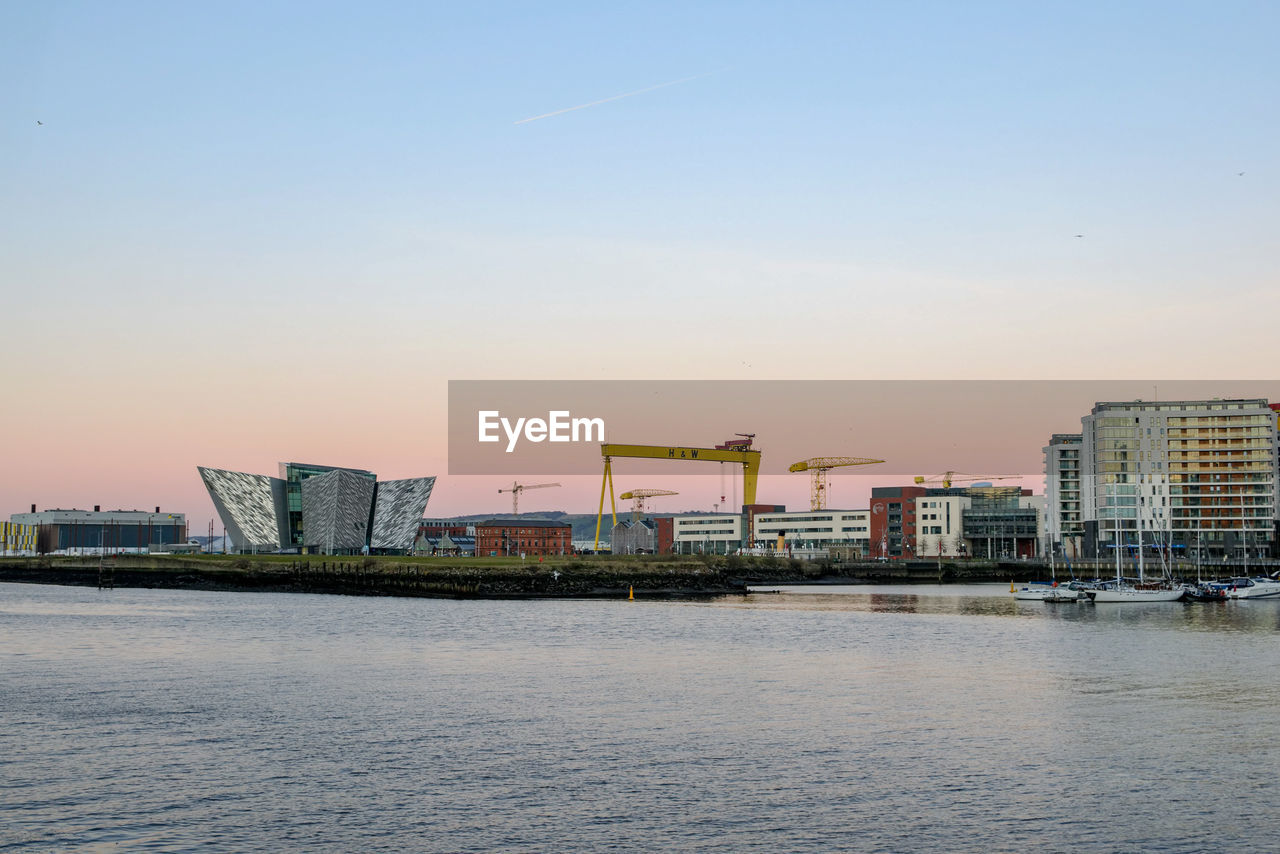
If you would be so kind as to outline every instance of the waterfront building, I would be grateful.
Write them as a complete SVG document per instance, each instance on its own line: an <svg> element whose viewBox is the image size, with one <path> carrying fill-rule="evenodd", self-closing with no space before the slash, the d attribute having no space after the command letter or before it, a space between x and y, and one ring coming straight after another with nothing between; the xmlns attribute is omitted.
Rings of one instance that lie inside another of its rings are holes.
<svg viewBox="0 0 1280 854"><path fill-rule="evenodd" d="M916 559L965 556L998 559L1035 556L1042 553L1039 538L1043 533L1043 498L1021 487L1000 487L971 485L948 487L873 487L871 496L869 553L873 558Z"/></svg>
<svg viewBox="0 0 1280 854"><path fill-rule="evenodd" d="M290 462L280 462L278 466L279 478L283 483L285 494L285 516L283 520L286 530L286 541L294 548L325 542L323 536L316 532L304 533L303 484L310 479L341 471L352 477L343 478L343 495L348 498L352 495L350 490L355 489L362 493L363 489L353 482L353 478L360 478L371 484L376 482L376 474L366 470ZM330 484L336 482L331 478ZM334 489L331 484L328 489Z"/></svg>
<svg viewBox="0 0 1280 854"><path fill-rule="evenodd" d="M649 520L626 520L616 523L611 532L611 552L616 555L623 554L655 554L658 549L658 533L656 524Z"/></svg>
<svg viewBox="0 0 1280 854"><path fill-rule="evenodd" d="M663 554L671 554L675 552L674 531L674 516L654 517L656 553Z"/></svg>
<svg viewBox="0 0 1280 854"><path fill-rule="evenodd" d="M466 557L475 557L476 540L474 536L469 536L462 534L450 534L446 532L442 533L426 534L420 533L415 541L413 552L418 555Z"/></svg>
<svg viewBox="0 0 1280 854"><path fill-rule="evenodd" d="M746 516L741 514L716 514L712 515L686 515L673 517L673 539L675 552L682 554L726 554L735 552L744 545L746 534Z"/></svg>
<svg viewBox="0 0 1280 854"><path fill-rule="evenodd" d="M914 497L916 533L914 555L920 557L958 557L970 554L964 530L964 516L971 504L970 489L949 488L945 489L929 489L925 495Z"/></svg>
<svg viewBox="0 0 1280 854"><path fill-rule="evenodd" d="M1045 459L1045 479L1044 483L1045 509L1044 528L1047 542L1057 556L1071 559L1083 556L1082 541L1084 530L1081 499L1083 434L1079 433L1053 433L1049 444L1042 449Z"/></svg>
<svg viewBox="0 0 1280 854"><path fill-rule="evenodd" d="M37 538L39 529L37 525L14 522L0 522L0 555L7 556L31 556L37 554Z"/></svg>
<svg viewBox="0 0 1280 854"><path fill-rule="evenodd" d="M456 520L443 520L423 519L420 523L418 532L420 536L431 537L440 537L446 534L450 535L475 537L475 524Z"/></svg>
<svg viewBox="0 0 1280 854"><path fill-rule="evenodd" d="M289 535L295 544L300 543L310 552L330 554L350 554L359 552L364 548L373 510L376 479L350 470L334 469L321 473L313 473L298 482L301 512L296 513L291 509L293 496L287 492Z"/></svg>
<svg viewBox="0 0 1280 854"><path fill-rule="evenodd" d="M477 556L515 556L519 555L534 556L567 555L572 553L572 527L569 523L547 520L525 519L517 517L509 519L495 519L475 524L475 552Z"/></svg>
<svg viewBox="0 0 1280 854"><path fill-rule="evenodd" d="M1175 554L1204 558L1274 555L1276 546L1277 484L1280 479L1276 413L1265 399L1098 402L1082 421L1082 494L1083 544L1086 555L1109 555L1116 547L1132 551L1141 539L1144 546L1166 547Z"/></svg>
<svg viewBox="0 0 1280 854"><path fill-rule="evenodd" d="M97 505L92 511L76 509L50 509L37 512L33 505L32 512L11 514L10 522L26 530L23 541L28 544L34 534L34 551L38 553L107 553L160 551L169 546L187 543L187 528L185 514L162 512L158 506L154 511L124 510L102 511Z"/></svg>
<svg viewBox="0 0 1280 854"><path fill-rule="evenodd" d="M783 512L758 513L754 520L754 537L757 544L766 548L776 548L780 537L785 548L793 551L798 550L826 549L832 546L853 546L855 552L865 556L870 553L870 510L840 510L824 509Z"/></svg>
<svg viewBox="0 0 1280 854"><path fill-rule="evenodd" d="M961 513L961 526L968 556L997 560L1037 557L1040 553L1043 533L1044 497L1032 495L1029 491L1018 487L972 486L965 489L968 494L968 502Z"/></svg>
<svg viewBox="0 0 1280 854"><path fill-rule="evenodd" d="M294 463L280 463L281 478L203 467L197 468L219 514L235 553L289 551L330 554L377 553L403 554L412 551L420 523L436 478L432 477L379 481L373 473L365 470Z"/></svg>
<svg viewBox="0 0 1280 854"><path fill-rule="evenodd" d="M929 491L926 487L906 486L873 487L871 496L870 517L870 547L873 556L890 558L913 557L917 555L916 499L925 495Z"/></svg>

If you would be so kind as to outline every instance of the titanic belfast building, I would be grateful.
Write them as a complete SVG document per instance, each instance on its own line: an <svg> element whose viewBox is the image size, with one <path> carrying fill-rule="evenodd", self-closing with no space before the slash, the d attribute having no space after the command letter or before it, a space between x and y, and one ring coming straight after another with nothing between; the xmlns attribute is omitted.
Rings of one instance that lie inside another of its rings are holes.
<svg viewBox="0 0 1280 854"><path fill-rule="evenodd" d="M432 477L379 481L373 471L296 463L279 463L279 477L201 467L197 468L223 523L234 550L240 553L288 552L331 554L396 554L411 551L436 478Z"/></svg>

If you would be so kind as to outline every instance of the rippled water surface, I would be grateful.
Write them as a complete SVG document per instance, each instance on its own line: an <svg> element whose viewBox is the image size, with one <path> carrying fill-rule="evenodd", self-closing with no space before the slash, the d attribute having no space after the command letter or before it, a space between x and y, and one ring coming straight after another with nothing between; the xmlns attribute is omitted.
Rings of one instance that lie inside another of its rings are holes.
<svg viewBox="0 0 1280 854"><path fill-rule="evenodd" d="M1013 602L1006 586L809 588L698 603L571 601L489 602L73 588L0 584L0 850L326 850L523 851L670 850L765 851L1277 850L1280 723L1280 601L1096 606Z"/></svg>

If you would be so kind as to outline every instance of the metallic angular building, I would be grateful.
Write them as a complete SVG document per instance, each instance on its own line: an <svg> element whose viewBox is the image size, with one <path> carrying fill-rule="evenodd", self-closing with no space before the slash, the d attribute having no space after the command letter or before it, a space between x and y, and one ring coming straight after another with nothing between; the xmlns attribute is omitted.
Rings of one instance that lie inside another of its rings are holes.
<svg viewBox="0 0 1280 854"><path fill-rule="evenodd" d="M378 482L369 544L372 549L402 551L408 551L412 549L422 517L434 486L435 476L382 482Z"/></svg>
<svg viewBox="0 0 1280 854"><path fill-rule="evenodd" d="M410 552L435 480L431 477L378 482L374 473L363 470L294 463L280 463L281 478L201 467L199 473L225 526L235 552L293 551L327 553Z"/></svg>
<svg viewBox="0 0 1280 854"><path fill-rule="evenodd" d="M364 548L374 499L375 481L350 471L335 469L324 474L310 477L301 482L302 540L308 551L331 553L342 551L359 551Z"/></svg>
<svg viewBox="0 0 1280 854"><path fill-rule="evenodd" d="M273 552L278 550L287 536L283 512L285 495L283 481L268 476L202 467L197 468L236 550L240 552Z"/></svg>

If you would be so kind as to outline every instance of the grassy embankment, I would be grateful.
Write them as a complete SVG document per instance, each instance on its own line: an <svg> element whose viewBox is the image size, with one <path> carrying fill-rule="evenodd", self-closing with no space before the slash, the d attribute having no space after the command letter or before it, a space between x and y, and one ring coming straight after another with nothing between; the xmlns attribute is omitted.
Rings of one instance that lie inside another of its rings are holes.
<svg viewBox="0 0 1280 854"><path fill-rule="evenodd" d="M107 579L116 586L235 590L262 590L408 596L513 597L619 596L634 588L637 595L664 596L708 595L739 591L750 581L801 581L821 574L821 570L787 559L660 556L571 556L538 558L498 557L460 558L436 557L333 557L310 555L123 555L103 561ZM0 581L98 586L100 577L98 557L0 558Z"/></svg>

